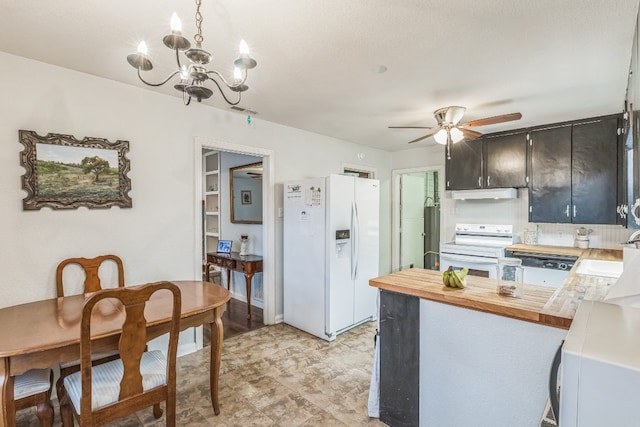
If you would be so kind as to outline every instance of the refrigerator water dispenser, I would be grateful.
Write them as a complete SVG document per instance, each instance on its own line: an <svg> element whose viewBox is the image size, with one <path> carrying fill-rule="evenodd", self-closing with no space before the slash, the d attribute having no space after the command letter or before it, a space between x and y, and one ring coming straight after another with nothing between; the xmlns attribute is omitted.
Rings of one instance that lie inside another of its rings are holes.
<svg viewBox="0 0 640 427"><path fill-rule="evenodd" d="M342 230L336 230L335 234L336 244L336 252L340 257L344 251L342 250L348 242L349 244L350 238L350 229L344 229ZM344 256L350 255L349 253Z"/></svg>

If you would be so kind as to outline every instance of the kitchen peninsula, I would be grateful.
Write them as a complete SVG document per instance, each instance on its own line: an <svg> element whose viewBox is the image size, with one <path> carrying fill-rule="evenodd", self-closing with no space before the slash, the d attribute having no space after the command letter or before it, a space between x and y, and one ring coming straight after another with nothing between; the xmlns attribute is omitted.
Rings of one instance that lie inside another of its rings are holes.
<svg viewBox="0 0 640 427"><path fill-rule="evenodd" d="M565 336L574 311L566 311L567 304L552 304L559 298L574 298L571 302L575 307L588 292L570 292L585 284L600 282L588 276L576 275L574 267L560 289L524 284L523 298L497 296L494 280L467 275L468 286L465 290L445 288L442 283L442 273L430 270L410 269L370 280L370 285L381 289L380 310L380 419L391 426L427 425L452 426L461 425L522 426L538 427L548 396L547 386L550 367L555 353ZM599 250L586 250L576 263L587 257L596 258L602 255ZM607 252L607 259L620 256L622 251Z"/></svg>

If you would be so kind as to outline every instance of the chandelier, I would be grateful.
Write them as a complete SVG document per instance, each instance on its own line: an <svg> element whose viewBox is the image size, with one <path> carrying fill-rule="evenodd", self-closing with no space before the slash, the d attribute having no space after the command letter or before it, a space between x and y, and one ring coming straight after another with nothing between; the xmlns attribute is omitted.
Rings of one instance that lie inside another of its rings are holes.
<svg viewBox="0 0 640 427"><path fill-rule="evenodd" d="M212 60L212 55L202 48L202 16L200 12L201 0L196 0L196 12L195 16L197 32L194 36L195 47L191 47L191 42L181 34L182 28L181 21L174 12L171 19L171 33L163 37L164 45L175 51L177 65L177 69L162 81L158 83L152 83L145 80L140 72L152 70L153 65L147 54L147 46L145 42L141 41L136 52L127 56L127 60L130 65L137 69L137 75L144 84L155 87L161 86L168 82L176 76L179 76L179 81L173 87L182 93L185 105L189 105L193 97L199 102L212 96L214 92L204 84L208 81L212 81L226 102L231 105L236 105L240 102L242 93L248 89L246 82L248 71L256 66L257 62L250 56L248 46L244 40L240 41L239 55L234 64L233 82L228 82L217 70L209 70L206 66ZM229 99L223 90L222 85L232 91L237 93L237 100L233 101ZM181 63L180 51L189 60L188 64Z"/></svg>

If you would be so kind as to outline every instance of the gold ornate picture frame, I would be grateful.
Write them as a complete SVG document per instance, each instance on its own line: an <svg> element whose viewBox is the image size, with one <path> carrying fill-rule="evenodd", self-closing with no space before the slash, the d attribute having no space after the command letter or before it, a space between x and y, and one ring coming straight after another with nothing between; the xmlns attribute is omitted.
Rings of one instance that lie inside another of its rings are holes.
<svg viewBox="0 0 640 427"><path fill-rule="evenodd" d="M130 163L126 155L129 150L129 142L120 140L112 142L105 139L89 137L79 140L70 135L50 133L42 137L33 131L19 130L19 141L25 148L20 154L20 164L27 170L21 178L22 188L28 195L23 200L23 210L38 210L44 207L55 209L75 209L82 206L92 209L110 208L115 205L124 208L132 208L132 200L128 194L131 189L131 182L127 175L130 170Z"/></svg>

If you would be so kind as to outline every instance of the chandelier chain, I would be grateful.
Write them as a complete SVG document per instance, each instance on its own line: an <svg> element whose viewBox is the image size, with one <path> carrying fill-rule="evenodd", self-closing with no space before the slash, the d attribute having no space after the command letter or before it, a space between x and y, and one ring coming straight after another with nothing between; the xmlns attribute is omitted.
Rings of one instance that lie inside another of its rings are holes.
<svg viewBox="0 0 640 427"><path fill-rule="evenodd" d="M196 21L197 32L194 36L194 40L199 47L202 43L203 39L201 27L203 19L201 12L200 13L201 0L196 0L196 13L195 15Z"/></svg>

